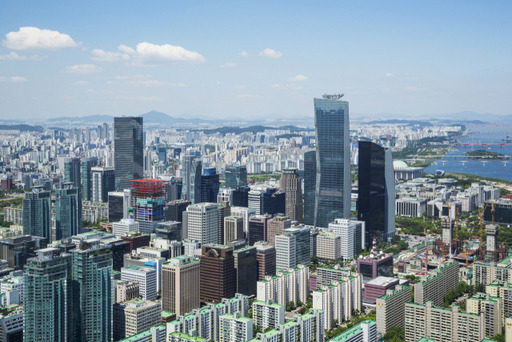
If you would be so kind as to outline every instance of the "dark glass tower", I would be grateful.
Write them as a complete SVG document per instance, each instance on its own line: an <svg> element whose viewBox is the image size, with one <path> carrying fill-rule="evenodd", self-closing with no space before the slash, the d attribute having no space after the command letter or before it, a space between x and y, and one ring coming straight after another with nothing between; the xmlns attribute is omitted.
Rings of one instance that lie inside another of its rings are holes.
<svg viewBox="0 0 512 342"><path fill-rule="evenodd" d="M189 200L193 204L201 202L201 185L202 163L201 159L194 156L185 156L182 167L183 173L182 199Z"/></svg>
<svg viewBox="0 0 512 342"><path fill-rule="evenodd" d="M81 160L81 172L82 194L82 198L87 201L91 201L92 191L92 170L91 172L92 167L96 166L98 161L96 157L89 157Z"/></svg>
<svg viewBox="0 0 512 342"><path fill-rule="evenodd" d="M316 151L309 151L304 153L304 223L308 225L315 225L315 199L316 177Z"/></svg>
<svg viewBox="0 0 512 342"><path fill-rule="evenodd" d="M234 188L243 187L247 186L247 171L246 166L242 166L238 164L234 164L226 166L225 176L225 184L226 188Z"/></svg>
<svg viewBox="0 0 512 342"><path fill-rule="evenodd" d="M64 161L64 182L69 183L73 183L74 187L80 188L81 184L81 165L80 158L66 158Z"/></svg>
<svg viewBox="0 0 512 342"><path fill-rule="evenodd" d="M337 218L348 218L350 214L351 189L350 168L349 123L349 107L348 102L340 100L343 95L324 95L322 99L314 98L316 141L316 174L315 195L314 226L326 227Z"/></svg>
<svg viewBox="0 0 512 342"><path fill-rule="evenodd" d="M49 191L45 191L41 188L37 187L31 192L26 192L23 201L23 232L27 235L33 235L46 238L47 242L51 242L51 195Z"/></svg>
<svg viewBox="0 0 512 342"><path fill-rule="evenodd" d="M204 168L203 173L201 177L201 202L211 202L216 203L220 185L219 176L220 175L216 172L216 168Z"/></svg>
<svg viewBox="0 0 512 342"><path fill-rule="evenodd" d="M394 180L391 151L371 142L363 141L359 141L358 180L358 200L357 204L358 214L358 219L365 222L366 236L365 240L368 246L375 237L379 241L387 241L394 235L395 229L394 201L395 197Z"/></svg>
<svg viewBox="0 0 512 342"><path fill-rule="evenodd" d="M114 148L115 170L115 176L116 190L121 191L130 187L130 180L137 179L143 178L143 150L144 146L143 137L143 117L114 117Z"/></svg>
<svg viewBox="0 0 512 342"><path fill-rule="evenodd" d="M59 240L81 233L82 229L82 203L79 189L75 187L70 183L64 183L60 189L57 189L55 193L56 197L55 205L56 219L56 239Z"/></svg>

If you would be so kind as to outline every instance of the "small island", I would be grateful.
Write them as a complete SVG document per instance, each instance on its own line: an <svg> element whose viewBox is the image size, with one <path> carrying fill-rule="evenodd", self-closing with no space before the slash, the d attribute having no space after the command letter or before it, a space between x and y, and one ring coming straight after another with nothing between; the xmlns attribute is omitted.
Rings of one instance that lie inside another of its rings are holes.
<svg viewBox="0 0 512 342"><path fill-rule="evenodd" d="M465 153L466 156L471 158L480 160L480 159L493 161L500 160L506 160L509 158L503 154L496 152L489 151L483 150L475 150L473 151L469 151Z"/></svg>

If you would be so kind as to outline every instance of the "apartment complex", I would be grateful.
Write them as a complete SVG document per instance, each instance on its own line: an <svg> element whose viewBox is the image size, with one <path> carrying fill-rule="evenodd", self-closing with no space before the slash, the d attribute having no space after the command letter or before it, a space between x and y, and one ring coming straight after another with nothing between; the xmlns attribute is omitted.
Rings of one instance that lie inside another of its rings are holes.
<svg viewBox="0 0 512 342"><path fill-rule="evenodd" d="M375 321L369 320L365 320L331 339L329 342L377 342L377 325Z"/></svg>
<svg viewBox="0 0 512 342"><path fill-rule="evenodd" d="M397 285L394 290L387 290L386 295L376 299L376 308L377 330L380 334L385 334L391 326L403 327L405 322L405 304L411 301L412 291L412 287Z"/></svg>
<svg viewBox="0 0 512 342"><path fill-rule="evenodd" d="M257 282L257 300L265 302L270 299L279 304L285 306L291 302L298 303L299 301L305 303L309 295L309 268L303 265L300 265L296 268L277 272L276 276L268 276L263 280Z"/></svg>
<svg viewBox="0 0 512 342"><path fill-rule="evenodd" d="M459 263L455 261L449 261L441 265L428 276L418 283L414 285L414 303L424 304L428 301L432 301L437 306L442 306L444 301L444 297L451 289L455 289L458 285L459 281Z"/></svg>
<svg viewBox="0 0 512 342"><path fill-rule="evenodd" d="M160 302L154 301L146 301L138 299L134 299L121 303L115 304L113 308L113 323L114 341L135 335L161 323L161 306Z"/></svg>

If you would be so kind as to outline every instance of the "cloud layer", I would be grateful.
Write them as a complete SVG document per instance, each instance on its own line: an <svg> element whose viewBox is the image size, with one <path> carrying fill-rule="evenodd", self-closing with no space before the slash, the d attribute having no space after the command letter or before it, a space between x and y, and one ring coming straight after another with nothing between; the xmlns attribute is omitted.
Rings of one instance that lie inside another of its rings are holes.
<svg viewBox="0 0 512 342"><path fill-rule="evenodd" d="M173 61L179 61L197 63L202 63L206 61L206 58L197 52L187 50L180 46L176 46L169 44L158 45L146 42L142 42L137 45L135 49L124 45L119 45L119 50L133 60L134 64L152 64Z"/></svg>
<svg viewBox="0 0 512 342"><path fill-rule="evenodd" d="M14 32L10 32L6 34L6 38L3 42L4 46L10 49L15 50L42 49L48 49L53 50L70 47L74 47L78 45L69 35L55 31L44 29L40 29L36 27L20 27L18 31Z"/></svg>
<svg viewBox="0 0 512 342"><path fill-rule="evenodd" d="M77 65L69 66L65 69L68 73L83 74L87 74L98 73L104 70L102 68L92 64L79 64Z"/></svg>
<svg viewBox="0 0 512 342"><path fill-rule="evenodd" d="M263 50L257 55L264 57L275 58L279 58L283 56L283 54L282 53L272 49L268 48L267 48Z"/></svg>

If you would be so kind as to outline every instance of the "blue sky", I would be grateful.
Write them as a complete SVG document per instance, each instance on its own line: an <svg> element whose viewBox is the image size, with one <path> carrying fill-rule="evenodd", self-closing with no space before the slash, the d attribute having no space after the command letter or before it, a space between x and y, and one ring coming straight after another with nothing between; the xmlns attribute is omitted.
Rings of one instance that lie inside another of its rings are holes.
<svg viewBox="0 0 512 342"><path fill-rule="evenodd" d="M21 1L2 2L0 8L0 119L26 118L41 119L59 116L80 116L98 114L133 115L156 110L178 117L231 118L242 117L256 119L305 117L313 114L313 98L327 92L343 92L353 115L377 116L386 113L402 117L443 114L468 110L512 115L512 46L511 1L445 1L120 1Z"/></svg>

